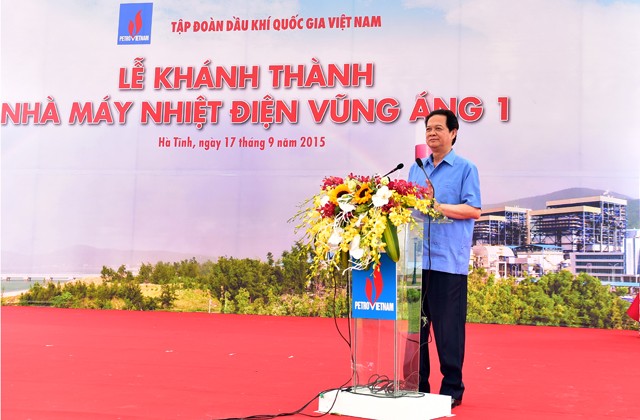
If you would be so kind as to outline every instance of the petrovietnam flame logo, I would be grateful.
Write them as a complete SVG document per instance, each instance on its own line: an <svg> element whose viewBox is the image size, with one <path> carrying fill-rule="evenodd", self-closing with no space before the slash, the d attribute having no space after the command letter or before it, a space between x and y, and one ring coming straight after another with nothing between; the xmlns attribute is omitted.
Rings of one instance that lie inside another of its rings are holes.
<svg viewBox="0 0 640 420"><path fill-rule="evenodd" d="M139 10L136 14L134 18L134 20L130 20L128 25L128 29L129 33L132 38L136 36L140 31L141 30L143 25L142 14L142 10Z"/></svg>
<svg viewBox="0 0 640 420"><path fill-rule="evenodd" d="M373 274L373 281L368 277L366 278L365 287L365 293L368 300L372 308L377 301L382 293L384 286L382 275L380 271L380 265L378 264L375 268Z"/></svg>
<svg viewBox="0 0 640 420"><path fill-rule="evenodd" d="M120 5L120 12L118 22L118 45L130 45L151 44L151 33L153 21L153 3L124 3Z"/></svg>
<svg viewBox="0 0 640 420"><path fill-rule="evenodd" d="M352 274L353 278L353 291L352 310L353 318L389 320L396 319L396 295L394 266L387 264L383 266L379 264L372 270L354 270ZM389 284L385 290L383 278L385 278Z"/></svg>

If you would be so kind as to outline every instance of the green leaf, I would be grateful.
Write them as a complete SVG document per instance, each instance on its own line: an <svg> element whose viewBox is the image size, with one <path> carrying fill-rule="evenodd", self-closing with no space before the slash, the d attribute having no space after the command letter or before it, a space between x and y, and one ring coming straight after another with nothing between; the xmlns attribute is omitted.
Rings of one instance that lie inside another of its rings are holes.
<svg viewBox="0 0 640 420"><path fill-rule="evenodd" d="M386 252L393 262L398 262L400 253L399 249L399 245L397 231L397 227L387 219L386 227L383 233L382 238L386 245Z"/></svg>

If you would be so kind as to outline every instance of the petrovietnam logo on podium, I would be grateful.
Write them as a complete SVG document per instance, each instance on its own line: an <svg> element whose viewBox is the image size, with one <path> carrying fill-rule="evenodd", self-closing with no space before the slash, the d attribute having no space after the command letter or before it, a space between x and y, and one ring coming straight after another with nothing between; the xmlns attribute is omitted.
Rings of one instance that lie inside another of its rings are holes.
<svg viewBox="0 0 640 420"><path fill-rule="evenodd" d="M118 32L118 45L128 45L151 44L151 39L152 15L153 11L153 3L126 3L120 5Z"/></svg>
<svg viewBox="0 0 640 420"><path fill-rule="evenodd" d="M392 320L396 320L396 304L395 263L383 253L380 265L368 270L352 270L352 291L353 295L352 304L352 314L353 318L364 318L371 319Z"/></svg>

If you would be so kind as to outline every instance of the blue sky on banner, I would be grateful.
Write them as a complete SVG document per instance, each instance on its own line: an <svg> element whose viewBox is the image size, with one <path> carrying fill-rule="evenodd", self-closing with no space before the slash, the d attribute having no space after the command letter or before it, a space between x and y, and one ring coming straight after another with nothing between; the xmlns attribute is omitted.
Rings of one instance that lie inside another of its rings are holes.
<svg viewBox="0 0 640 420"><path fill-rule="evenodd" d="M116 45L119 5L110 1L87 2L70 0L53 3L42 0L2 1L1 102L45 102L50 95L59 106L63 122L59 125L2 125L2 250L34 255L80 244L110 249L169 250L197 254L263 258L269 250L277 255L297 238L287 221L301 201L315 193L324 175L384 173L400 162L411 164L415 144L423 139L422 126L408 121L417 94L428 90L430 98L481 97L484 111L479 122L463 122L456 151L475 161L480 169L484 203L493 203L575 187L609 190L635 198L640 196L639 134L640 85L636 74L640 63L639 1L531 1L481 0L378 2L368 1L269 1L154 1L152 44L142 46ZM139 124L140 106L143 101L193 101L200 93L210 99L254 101L270 94L277 99L301 101L298 124L274 124L267 130L258 124L230 124L228 105L221 111L219 123L200 130L188 125ZM127 91L118 88L119 68L132 68L135 57L143 57L149 86L153 67L200 66L207 58L215 65L261 65L262 74L259 89L189 91L184 89ZM268 64L311 65L313 57L321 63L375 63L373 87L273 88L266 77ZM328 18L342 16L381 16L380 28L310 29L292 31L173 32L171 22L244 19ZM396 98L402 111L394 123L313 123L306 101L332 99L339 93L351 99ZM224 148L213 150L158 147L160 136L200 139L239 137L250 139L324 137L325 146L310 148ZM110 100L135 102L125 125L70 125L64 120L73 101L100 103L109 94ZM510 98L509 121L501 122L498 97ZM397 176L406 177L407 167Z"/></svg>

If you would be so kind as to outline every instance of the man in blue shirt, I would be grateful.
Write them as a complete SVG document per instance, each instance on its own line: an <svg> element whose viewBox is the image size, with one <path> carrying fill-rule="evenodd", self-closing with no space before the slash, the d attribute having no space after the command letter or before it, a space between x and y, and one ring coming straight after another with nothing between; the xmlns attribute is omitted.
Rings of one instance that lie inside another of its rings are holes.
<svg viewBox="0 0 640 420"><path fill-rule="evenodd" d="M423 248L422 316L420 342L420 373L419 392L430 392L429 378L430 366L428 345L430 330L432 326L443 379L439 394L452 396L452 408L461 404L464 391L462 376L465 346L465 328L467 308L467 281L474 223L481 213L481 197L478 170L474 164L456 154L452 147L456 141L459 124L454 112L446 109L432 111L426 118L426 141L432 153L423 163L423 169L416 164L410 168L409 181L424 185L432 185L438 209L449 219L444 222L425 221Z"/></svg>

